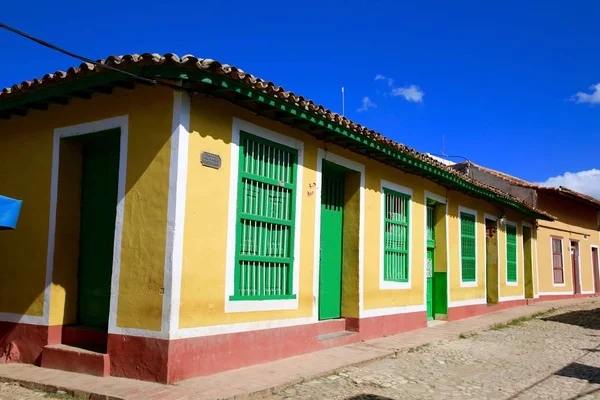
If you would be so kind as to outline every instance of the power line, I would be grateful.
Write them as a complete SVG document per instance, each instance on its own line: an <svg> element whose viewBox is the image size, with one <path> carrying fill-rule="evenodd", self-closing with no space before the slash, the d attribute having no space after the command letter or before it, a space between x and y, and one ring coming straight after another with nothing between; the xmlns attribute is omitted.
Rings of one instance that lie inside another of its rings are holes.
<svg viewBox="0 0 600 400"><path fill-rule="evenodd" d="M151 84L157 84L156 80L151 79L135 74L126 71L109 65L103 64L85 57L76 54L28 34L10 26L0 22L0 27L18 35L26 38L46 47L66 55L108 70L116 71L144 83Z"/></svg>
<svg viewBox="0 0 600 400"><path fill-rule="evenodd" d="M445 155L440 155L429 153L432 155L437 157L446 158L460 158L465 160L466 161L471 161L467 158L462 156L456 155L449 155L443 154Z"/></svg>

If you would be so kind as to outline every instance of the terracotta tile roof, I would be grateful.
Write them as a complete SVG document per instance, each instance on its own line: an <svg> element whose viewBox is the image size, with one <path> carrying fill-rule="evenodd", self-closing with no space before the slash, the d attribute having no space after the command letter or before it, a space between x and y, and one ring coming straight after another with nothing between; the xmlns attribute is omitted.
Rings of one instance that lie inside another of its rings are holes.
<svg viewBox="0 0 600 400"><path fill-rule="evenodd" d="M502 172L495 170L476 164L475 164L470 161L458 163L452 167L459 168L466 166L473 166L481 170L499 178L503 179L508 182L519 186L531 188L536 188L541 186L537 184L530 182L524 180Z"/></svg>
<svg viewBox="0 0 600 400"><path fill-rule="evenodd" d="M272 96L293 104L357 133L365 136L391 149L396 150L420 160L426 164L448 172L473 185L494 193L540 215L553 219L551 215L532 207L520 199L470 177L442 163L427 155L400 143L394 141L373 130L354 122L343 116L315 103L311 100L286 90L272 82L260 79L236 67L221 63L215 60L198 58L192 55L179 56L169 53L163 55L146 53L140 55L134 54L119 56L110 56L105 59L98 60L98 63L126 70L130 67L141 66L153 66L168 65L184 68L198 69L230 78ZM3 100L30 93L40 88L49 87L72 81L81 77L108 70L99 66L83 62L79 67L72 67L67 70L44 75L41 79L23 82L4 89L0 94L0 105Z"/></svg>
<svg viewBox="0 0 600 400"><path fill-rule="evenodd" d="M465 166L471 166L481 170L515 185L523 187L535 189L541 191L552 193L587 203L591 203L595 206L600 207L600 200L595 198L573 190L563 186L557 187L553 187L545 186L518 178L493 169L487 168L469 161L468 161L455 164L452 166L458 169Z"/></svg>
<svg viewBox="0 0 600 400"><path fill-rule="evenodd" d="M558 187L554 187L538 186L537 190L555 194L575 200L583 202L589 205L590 204L600 209L600 200L595 198L573 190L563 186Z"/></svg>

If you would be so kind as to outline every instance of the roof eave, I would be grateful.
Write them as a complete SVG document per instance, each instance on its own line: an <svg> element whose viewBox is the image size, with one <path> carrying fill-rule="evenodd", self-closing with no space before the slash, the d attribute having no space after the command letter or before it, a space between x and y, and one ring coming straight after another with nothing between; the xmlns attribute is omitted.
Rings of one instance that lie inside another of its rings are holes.
<svg viewBox="0 0 600 400"><path fill-rule="evenodd" d="M358 133L349 128L283 99L278 98L237 80L209 71L186 67L164 64L160 65L129 66L126 70L150 78L159 78L184 82L184 88L191 92L205 93L219 97L274 120L299 128L322 140L329 141L366 156L394 166L406 172L422 176L447 188L467 193L471 196L487 200L497 204L511 208L520 213L536 219L553 220L552 216L534 209L468 180L459 175L427 163L415 156L377 141L363 133ZM51 99L59 99L63 105L63 100L72 97L80 97L101 90L107 92L116 86L131 88L134 84L118 72L103 70L86 73L66 82L33 90L29 93L13 96L0 100L0 118L8 111L23 109L35 105L47 103Z"/></svg>

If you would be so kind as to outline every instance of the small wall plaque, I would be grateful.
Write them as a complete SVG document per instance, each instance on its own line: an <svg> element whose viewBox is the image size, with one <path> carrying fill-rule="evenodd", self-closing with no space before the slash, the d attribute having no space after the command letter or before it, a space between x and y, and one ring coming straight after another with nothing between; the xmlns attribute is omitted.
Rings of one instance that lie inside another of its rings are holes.
<svg viewBox="0 0 600 400"><path fill-rule="evenodd" d="M204 166L217 169L220 169L221 165L221 158L219 155L212 153L206 152L202 152L201 155L201 164Z"/></svg>

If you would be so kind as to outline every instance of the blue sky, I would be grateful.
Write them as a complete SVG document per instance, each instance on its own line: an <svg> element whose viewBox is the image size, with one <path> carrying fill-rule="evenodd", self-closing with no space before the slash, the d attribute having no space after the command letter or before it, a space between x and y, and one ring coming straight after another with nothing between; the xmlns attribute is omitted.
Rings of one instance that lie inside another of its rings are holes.
<svg viewBox="0 0 600 400"><path fill-rule="evenodd" d="M562 176L549 183L566 185L600 196L600 164L600 88L591 87L600 83L600 5L592 1L562 2L537 1L461 2L338 1L295 3L275 1L212 1L104 1L100 3L65 1L55 5L39 1L29 1L25 12L21 3L3 4L3 22L93 59L113 54L150 52L192 54L229 63L307 97L341 113L341 86L346 88L346 116L420 151L438 154L442 152L442 135L445 139L445 152L536 182ZM2 30L0 44L3 55L0 65L0 87L6 86L80 63Z"/></svg>

